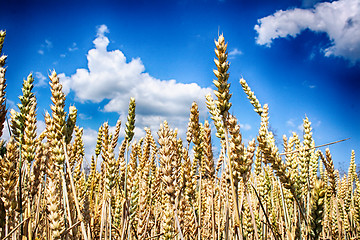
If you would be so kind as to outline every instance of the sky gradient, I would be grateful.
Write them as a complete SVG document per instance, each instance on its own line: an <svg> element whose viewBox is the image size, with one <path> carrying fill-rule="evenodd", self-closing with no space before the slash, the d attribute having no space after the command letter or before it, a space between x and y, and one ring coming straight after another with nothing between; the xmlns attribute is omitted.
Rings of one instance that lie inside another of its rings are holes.
<svg viewBox="0 0 360 240"><path fill-rule="evenodd" d="M114 126L120 115L124 126L130 97L135 97L137 105L136 114L136 137L142 136L144 127L150 127L155 137L161 122L167 118L172 128L178 128L180 136L185 134L191 104L194 100L199 104L201 121L209 119L205 104L205 94L213 90L214 42L219 33L223 33L228 46L232 103L231 113L235 114L241 124L241 130L245 143L257 136L260 120L242 90L238 80L243 77L255 93L261 104L269 103L270 125L276 136L277 144L281 150L282 135L291 136L292 131L302 136L302 122L306 115L311 122L316 146L345 138L352 138L345 142L330 146L336 168L347 170L352 148L357 155L360 151L360 4L359 0L317 1L312 0L240 1L223 0L167 1L61 1L14 1L4 0L1 5L0 28L7 31L3 52L7 57L7 108L16 108L23 80L31 72L35 78L35 90L38 101L39 131L44 128L44 113L51 103L48 75L54 68L61 78L67 98L66 106L75 105L78 110L78 125L84 128L84 139L88 162L96 141L96 131L104 121L109 121L110 126Z"/></svg>

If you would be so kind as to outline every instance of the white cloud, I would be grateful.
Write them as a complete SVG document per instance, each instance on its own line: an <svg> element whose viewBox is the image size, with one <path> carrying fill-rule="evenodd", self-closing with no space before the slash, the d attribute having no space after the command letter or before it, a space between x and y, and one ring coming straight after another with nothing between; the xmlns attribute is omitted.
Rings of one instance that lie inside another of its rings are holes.
<svg viewBox="0 0 360 240"><path fill-rule="evenodd" d="M77 44L74 42L73 42L72 46L67 49L71 52L78 50Z"/></svg>
<svg viewBox="0 0 360 240"><path fill-rule="evenodd" d="M97 37L100 37L105 35L105 33L109 33L109 31L108 27L104 24L103 24L99 26L98 25L97 32Z"/></svg>
<svg viewBox="0 0 360 240"><path fill-rule="evenodd" d="M235 57L243 54L244 53L236 48L235 48L228 53L230 59L236 58Z"/></svg>
<svg viewBox="0 0 360 240"><path fill-rule="evenodd" d="M240 124L240 128L246 131L252 130L251 129L251 125L246 123L247 124Z"/></svg>
<svg viewBox="0 0 360 240"><path fill-rule="evenodd" d="M41 72L35 72L35 78L37 81L34 86L36 87L40 87L47 86L46 78L47 79Z"/></svg>
<svg viewBox="0 0 360 240"><path fill-rule="evenodd" d="M272 15L259 19L255 29L258 34L256 40L257 44L270 46L273 40L277 38L282 38L290 36L295 37L306 29L316 32L323 32L327 34L331 42L330 47L323 49L325 56L339 56L349 60L354 63L360 60L360 2L357 0L337 0L339 1L317 3L313 9L303 9L297 8L284 11L280 9Z"/></svg>
<svg viewBox="0 0 360 240"><path fill-rule="evenodd" d="M150 127L155 135L162 121L167 120L172 128L181 127L185 129L179 129L179 134L185 133L190 112L190 108L193 101L198 103L201 117L204 119L206 116L205 95L213 90L209 88L203 88L195 83L187 84L179 83L174 80L162 80L154 78L145 72L145 67L139 57L129 60L125 57L124 53L119 50L107 51L110 40L104 35L110 31L104 24L98 27L97 38L93 41L95 48L89 50L87 56L88 63L87 68L80 68L76 70L75 74L68 76L64 74L59 74L60 79L63 84L63 90L66 94L73 90L76 100L82 102L90 101L98 104L104 100L109 100L102 110L106 112L118 112L123 119L123 123L125 123L127 114L129 101L130 97L134 97L136 101L136 124L138 128L136 131L143 132L143 127Z"/></svg>
<svg viewBox="0 0 360 240"><path fill-rule="evenodd" d="M310 89L315 89L317 86L315 84L311 83L307 80L304 80L302 83L304 86Z"/></svg>
<svg viewBox="0 0 360 240"><path fill-rule="evenodd" d="M78 116L80 119L84 120L88 120L92 119L92 116L89 116L83 113L79 113Z"/></svg>
<svg viewBox="0 0 360 240"><path fill-rule="evenodd" d="M48 49L53 47L53 45L51 41L46 39L45 42L45 46L44 47L48 48Z"/></svg>
<svg viewBox="0 0 360 240"><path fill-rule="evenodd" d="M1 139L4 139L5 141L9 141L10 137L10 131L9 133L10 129L9 131L8 121L5 121L4 124L2 132ZM9 121L10 123L10 120Z"/></svg>
<svg viewBox="0 0 360 240"><path fill-rule="evenodd" d="M44 49L47 49L48 50L52 48L53 46L52 42L50 40L46 39L45 38L45 43L43 44L41 44L40 49L39 48L38 52L40 55L44 55Z"/></svg>
<svg viewBox="0 0 360 240"><path fill-rule="evenodd" d="M289 119L286 123L286 125L290 127L294 127L295 126L294 119Z"/></svg>

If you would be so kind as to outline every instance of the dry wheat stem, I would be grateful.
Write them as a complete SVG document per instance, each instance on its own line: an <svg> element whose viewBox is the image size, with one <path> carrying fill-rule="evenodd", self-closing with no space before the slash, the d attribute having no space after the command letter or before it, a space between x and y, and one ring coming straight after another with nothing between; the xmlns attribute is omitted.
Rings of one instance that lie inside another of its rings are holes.
<svg viewBox="0 0 360 240"><path fill-rule="evenodd" d="M81 223L81 229L84 240L88 240L87 233L86 234L85 223L84 225L82 214L80 210L78 199L76 194L76 190L74 184L70 166L66 149L65 141L63 141L63 145L64 149L66 166L67 171L71 185L72 192L74 197L75 203L76 208L79 220Z"/></svg>
<svg viewBox="0 0 360 240"><path fill-rule="evenodd" d="M309 148L305 148L304 151L306 151L322 147L331 145L345 141L349 140L350 139L352 138L347 138L345 139L344 139L332 142L325 144L320 145L313 147ZM295 150L295 151L281 153L278 155L284 156L282 155L287 155L295 153L297 153L301 150Z"/></svg>

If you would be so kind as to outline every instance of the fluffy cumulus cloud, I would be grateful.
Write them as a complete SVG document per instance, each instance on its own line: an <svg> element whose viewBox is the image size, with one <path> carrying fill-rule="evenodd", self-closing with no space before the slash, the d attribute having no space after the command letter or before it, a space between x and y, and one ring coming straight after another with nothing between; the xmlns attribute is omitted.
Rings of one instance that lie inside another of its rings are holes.
<svg viewBox="0 0 360 240"><path fill-rule="evenodd" d="M331 42L330 47L324 49L325 56L340 56L354 63L360 60L360 2L357 0L337 0L339 1L317 3L312 9L303 9L297 8L284 11L280 10L269 16L259 19L255 29L258 34L256 40L257 44L270 46L273 40L277 38L282 38L290 36L295 37L306 29L316 32L323 32L327 34Z"/></svg>
<svg viewBox="0 0 360 240"><path fill-rule="evenodd" d="M102 110L106 112L117 112L124 116L123 120L125 121L130 97L136 98L136 123L139 128L150 127L154 130L158 129L162 121L166 119L174 127L178 127L178 124L185 124L186 129L186 122L189 116L189 110L193 101L198 103L201 111L202 117L206 117L205 95L213 90L209 88L203 88L195 83L187 84L180 83L173 80L163 80L157 79L145 72L145 67L139 57L131 60L127 59L123 52L119 50L108 51L107 48L110 42L106 35L109 31L105 25L101 25L98 29L96 38L93 42L95 47L89 50L87 56L87 68L80 68L76 70L75 74L68 76L64 74L59 74L61 80L63 84L63 89L65 93L74 92L77 101L84 102L89 101L97 103L107 100L107 102Z"/></svg>

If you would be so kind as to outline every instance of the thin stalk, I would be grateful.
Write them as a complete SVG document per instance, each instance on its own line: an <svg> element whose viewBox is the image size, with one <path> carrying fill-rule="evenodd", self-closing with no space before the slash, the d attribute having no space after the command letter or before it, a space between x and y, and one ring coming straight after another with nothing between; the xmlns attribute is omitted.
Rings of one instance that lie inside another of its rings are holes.
<svg viewBox="0 0 360 240"><path fill-rule="evenodd" d="M228 240L229 238L229 201L227 197L226 202L225 217L225 230L224 228L225 234L225 240Z"/></svg>
<svg viewBox="0 0 360 240"><path fill-rule="evenodd" d="M178 219L177 210L178 209L175 209L174 214L174 218L176 225L176 226L178 230L179 237L181 240L185 240L184 239L181 229L180 224Z"/></svg>
<svg viewBox="0 0 360 240"><path fill-rule="evenodd" d="M126 143L127 147L126 148L125 157L126 157L125 161L126 165L125 174L124 189L124 196L126 200L127 198L127 184L128 168L128 160L129 144L131 143Z"/></svg>
<svg viewBox="0 0 360 240"><path fill-rule="evenodd" d="M92 201L94 192L94 180L93 178L91 183L90 190L90 195L91 193L90 197L91 202ZM96 170L98 158L98 156L96 156L95 163L95 176L93 177L96 177Z"/></svg>
<svg viewBox="0 0 360 240"><path fill-rule="evenodd" d="M304 213L304 211L300 202L299 201L299 200L295 195L294 198L298 206L300 213L300 214L302 218L302 220L303 218L307 227L308 223Z"/></svg>
<svg viewBox="0 0 360 240"><path fill-rule="evenodd" d="M290 225L290 221L288 213L286 204L284 200L284 197L283 190L282 186L280 182L277 182L280 184L278 184L280 189L282 202L283 206L284 216L286 225L286 229L289 229Z"/></svg>
<svg viewBox="0 0 360 240"><path fill-rule="evenodd" d="M240 206L239 213L243 212L242 211L242 209L244 198L244 194L243 190L241 195L240 202ZM237 232L241 232L237 234L241 234L242 237L244 235L244 231L243 226L241 223L241 227L240 230L242 230ZM239 216L241 217L240 221L242 224L242 215Z"/></svg>
<svg viewBox="0 0 360 240"><path fill-rule="evenodd" d="M20 218L20 222L23 222L22 207L22 175L21 171L22 167L22 145L21 141L22 137L23 134L21 132L20 136L19 147L19 180L19 204ZM23 225L21 224L20 229L20 233L22 237L23 235Z"/></svg>
<svg viewBox="0 0 360 240"><path fill-rule="evenodd" d="M154 236L146 238L146 240L158 238L158 239L163 235L165 234L163 233L159 233L161 234L158 234Z"/></svg>
<svg viewBox="0 0 360 240"><path fill-rule="evenodd" d="M274 230L266 213L266 211L257 192L255 187L250 183L253 188L257 198L264 213L264 215L268 224L269 225L275 239L277 240L278 238L279 233L275 232L274 231Z"/></svg>
<svg viewBox="0 0 360 240"><path fill-rule="evenodd" d="M27 204L27 208L28 216L31 217L31 201L29 201L33 199L31 199L30 188L31 187L28 187L27 190L27 199L28 197ZM27 223L27 227L28 231L27 229L28 239L31 240L32 240L32 225L30 221ZM30 165L28 164L26 164L26 168L29 179L30 177Z"/></svg>
<svg viewBox="0 0 360 240"><path fill-rule="evenodd" d="M104 215L102 221L104 220L105 225L104 229L105 227L105 232L104 239L107 240L107 234L108 232L107 219L108 221L107 216L107 208L106 210L107 206L107 199L106 197L106 202L103 203L105 207L104 206L105 211L104 209ZM102 239L101 236L100 239ZM102 233L102 230L101 231Z"/></svg>
<svg viewBox="0 0 360 240"><path fill-rule="evenodd" d="M63 192L64 204L65 212L67 213L68 217L68 221L70 226L72 226L71 216L70 211L68 195L66 187L66 182L64 174L64 172L62 172L63 187ZM73 234L72 227L70 230L70 235L74 236ZM68 235L65 236L68 237ZM66 229L66 224L65 227Z"/></svg>
<svg viewBox="0 0 360 240"><path fill-rule="evenodd" d="M121 240L125 239L126 232L128 227L127 224L128 226L126 219L127 219L128 211L127 209L128 203L127 199L124 199L123 207L122 210L123 208L122 219L122 229Z"/></svg>
<svg viewBox="0 0 360 240"><path fill-rule="evenodd" d="M80 221L77 222L69 227L69 228L66 229L60 234L63 235L67 232L72 231L73 228L77 226L82 222Z"/></svg>
<svg viewBox="0 0 360 240"><path fill-rule="evenodd" d="M202 195L201 197L202 185L202 177L201 170L202 172L201 165L200 163L199 172L199 187L198 204L199 208L198 221L198 240L201 240L201 212L202 210L201 206L202 204L201 199Z"/></svg>
<svg viewBox="0 0 360 240"><path fill-rule="evenodd" d="M235 185L232 168L230 157L230 151L228 134L228 130L226 120L224 116L223 118L224 128L225 132L225 136L226 146L227 156L224 157L226 157L228 162L230 179L232 195L233 200L235 209L235 215L236 225L239 226L240 226L240 215L239 211L238 204L237 194L235 190Z"/></svg>
<svg viewBox="0 0 360 240"><path fill-rule="evenodd" d="M98 201L98 194L96 194L96 198L93 200L94 196L94 186L95 188L94 183L95 183L96 175L96 170L98 158L98 155L96 155L95 164L95 170L94 170L95 172L94 177L95 179L92 179L90 189L90 201L91 201L95 201L95 205L94 209L97 209ZM94 215L96 214L91 214L90 225L90 226L94 226ZM89 228L88 230L88 234L89 238L91 238L91 234L89 232Z"/></svg>
<svg viewBox="0 0 360 240"><path fill-rule="evenodd" d="M347 138L345 139L344 139L332 142L329 143L316 146L315 147L307 148L304 149L305 151L314 149L326 146L331 145L345 141L350 139L351 138ZM280 156L285 155L296 153L300 151L301 150L293 150L295 151L281 153L279 154Z"/></svg>
<svg viewBox="0 0 360 240"><path fill-rule="evenodd" d="M67 221L66 214L69 214L69 211L67 211L68 209L66 203L67 205L66 201L66 197L65 194L67 194L66 186L64 185L66 185L66 181L64 175L65 171L66 173L65 167L65 163L63 166L63 171L61 173L63 183L62 185L63 195L62 193L63 200L64 216L64 225L66 230L67 226ZM67 234L66 236L66 240L68 238ZM69 218L70 220L70 215L68 216ZM71 222L70 225L71 227Z"/></svg>
<svg viewBox="0 0 360 240"><path fill-rule="evenodd" d="M81 213L78 200L74 183L71 171L71 169L67 153L64 138L63 141L63 145L65 157L65 160L67 168L66 169L69 176L71 186L74 197L76 209L78 214L79 221L81 221L81 229L84 240L88 240L86 231L85 226L83 221L83 217Z"/></svg>
<svg viewBox="0 0 360 240"><path fill-rule="evenodd" d="M103 230L105 222L105 216L106 200L105 195L106 197L106 187L104 190L102 201L101 219L100 230L100 239L102 239Z"/></svg>
<svg viewBox="0 0 360 240"><path fill-rule="evenodd" d="M212 235L214 240L216 239L215 224L215 216L214 201L214 188L212 193L211 200L211 210L212 226Z"/></svg>
<svg viewBox="0 0 360 240"><path fill-rule="evenodd" d="M40 208L40 204L41 198L44 196L41 193L41 188L40 191L38 191L36 210L35 217L35 222L34 226L35 226L33 235L37 236L37 227L39 223ZM44 176L42 183L43 188L45 188L45 177L47 176Z"/></svg>
<svg viewBox="0 0 360 240"><path fill-rule="evenodd" d="M333 204L335 204L336 213L338 217L337 226L338 224L339 239L342 239L342 225L340 219L340 213L338 205L337 200L333 194L332 198Z"/></svg>
<svg viewBox="0 0 360 240"><path fill-rule="evenodd" d="M245 187L245 191L247 192L245 192L247 199L248 204L249 206L250 212L252 219L252 223L254 228L255 238L257 240L259 239L258 234L258 232L256 224L255 216L252 209L251 203L250 196L247 190L246 189Z"/></svg>
<svg viewBox="0 0 360 240"><path fill-rule="evenodd" d="M27 221L31 218L29 217L28 217L22 221L11 231L1 240L6 240L8 238L20 227Z"/></svg>
<svg viewBox="0 0 360 240"><path fill-rule="evenodd" d="M221 195L219 192L219 197L218 204L219 214L218 212L219 216L218 220L219 218L218 225L218 239L220 238L221 232L220 233L221 225L221 208L222 210L221 205Z"/></svg>
<svg viewBox="0 0 360 240"><path fill-rule="evenodd" d="M109 239L111 240L112 238L112 224L111 209L111 200L110 198L109 205L109 211L108 215L109 219L108 221L109 227Z"/></svg>
<svg viewBox="0 0 360 240"><path fill-rule="evenodd" d="M125 228L126 223L127 223L126 219L128 215L128 209L127 209L129 205L127 199L127 185L128 167L128 160L129 144L131 143L127 142L126 144L125 159L126 166L125 167L125 172L124 189L124 198L125 200L123 206L122 223L122 232L121 239L124 239L127 226Z"/></svg>

